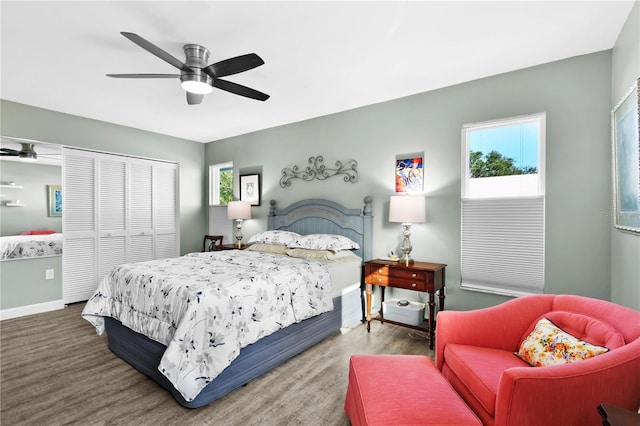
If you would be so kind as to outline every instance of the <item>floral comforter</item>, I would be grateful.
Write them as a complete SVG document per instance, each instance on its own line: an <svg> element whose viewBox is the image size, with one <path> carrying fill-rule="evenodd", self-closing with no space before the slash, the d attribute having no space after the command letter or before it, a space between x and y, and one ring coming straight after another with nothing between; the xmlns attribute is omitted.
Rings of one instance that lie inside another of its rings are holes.
<svg viewBox="0 0 640 426"><path fill-rule="evenodd" d="M192 253L181 257L116 266L103 280L83 310L82 316L96 327L98 334L104 333L104 316L114 317L126 326L167 346L158 368L173 384L187 401L193 400L199 392L239 355L240 349L286 326L333 309L329 271L326 265L320 262L254 251L230 250L204 253Z"/></svg>
<svg viewBox="0 0 640 426"><path fill-rule="evenodd" d="M0 260L5 260L25 258L41 257L61 255L63 246L62 233L56 233L44 235L21 235L0 237Z"/></svg>

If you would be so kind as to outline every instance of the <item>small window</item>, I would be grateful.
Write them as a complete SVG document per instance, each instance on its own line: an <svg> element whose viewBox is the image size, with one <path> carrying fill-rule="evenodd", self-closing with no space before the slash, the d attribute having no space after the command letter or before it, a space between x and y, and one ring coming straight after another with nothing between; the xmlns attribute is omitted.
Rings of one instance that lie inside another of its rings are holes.
<svg viewBox="0 0 640 426"><path fill-rule="evenodd" d="M227 205L228 202L233 200L233 162L228 162L209 166L209 173L210 177L209 184L209 192L210 196L209 201L209 205Z"/></svg>

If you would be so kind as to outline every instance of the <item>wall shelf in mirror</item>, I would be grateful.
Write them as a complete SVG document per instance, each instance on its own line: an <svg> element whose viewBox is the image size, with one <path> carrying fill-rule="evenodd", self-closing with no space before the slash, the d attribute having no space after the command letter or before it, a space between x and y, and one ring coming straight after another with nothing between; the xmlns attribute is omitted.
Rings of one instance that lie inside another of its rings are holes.
<svg viewBox="0 0 640 426"><path fill-rule="evenodd" d="M5 205L8 207L25 207L26 205L27 204L12 202L7 202Z"/></svg>
<svg viewBox="0 0 640 426"><path fill-rule="evenodd" d="M18 189L22 189L23 187L18 185L2 184L0 184L0 188L7 188Z"/></svg>

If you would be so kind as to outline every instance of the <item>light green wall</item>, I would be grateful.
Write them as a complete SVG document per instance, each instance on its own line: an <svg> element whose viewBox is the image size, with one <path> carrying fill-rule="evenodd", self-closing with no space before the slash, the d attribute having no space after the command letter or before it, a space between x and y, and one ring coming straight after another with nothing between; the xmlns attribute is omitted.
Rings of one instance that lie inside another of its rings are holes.
<svg viewBox="0 0 640 426"><path fill-rule="evenodd" d="M254 219L245 222L243 233L248 236L266 227L269 200L275 199L281 207L304 198L317 197L329 198L357 209L366 194L374 197L374 256L385 256L392 249L397 251L401 242L400 226L388 222L388 199L393 194L395 157L399 154L425 152L425 191L427 198L427 223L412 226L413 258L447 264L447 309L466 309L493 305L507 298L460 290L460 217L461 125L469 123L542 112L547 113L546 256L545 291L549 293L572 293L608 300L610 293L610 145L611 51L606 51L538 66L383 103L206 144L206 165L232 160L237 169L262 167L262 206L254 208ZM338 160L354 159L358 161L359 180L356 184L344 183L340 178L310 182L294 181L290 188L282 189L278 184L282 168L291 163L304 167L309 156L323 155L328 167Z"/></svg>
<svg viewBox="0 0 640 426"><path fill-rule="evenodd" d="M51 257L5 261L0 262L0 310L14 308L49 302L62 300L62 256L53 256ZM54 270L54 278L50 280L45 280L45 272L50 269Z"/></svg>
<svg viewBox="0 0 640 426"><path fill-rule="evenodd" d="M182 254L201 250L202 236L207 232L207 214L204 201L206 194L204 161L204 145L200 143L113 124L57 112L0 99L0 116L3 135L43 141L68 146L84 148L114 153L178 162L180 170L180 250ZM33 294L24 285L24 275L16 273L4 273L10 269L1 263L2 272L2 308L21 306L43 302L39 295ZM61 299L61 281L57 285L49 281L44 282L44 269L34 275L33 280L42 280L33 285L47 288L56 287L56 291L49 296ZM17 288L25 290L12 291ZM9 284L12 290L8 290Z"/></svg>
<svg viewBox="0 0 640 426"><path fill-rule="evenodd" d="M611 300L615 302L640 311L640 235L612 229L611 244ZM640 2L636 1L634 6L622 30L614 47L612 57L612 94L611 105L612 109L640 76Z"/></svg>
<svg viewBox="0 0 640 426"><path fill-rule="evenodd" d="M2 188L0 193L4 194L0 208L0 236L16 235L24 231L38 229L50 229L62 232L62 222L60 217L50 217L48 206L48 185L61 185L61 167L59 166L13 161L0 161L0 181L4 183L12 180L22 189ZM26 207L7 207L6 202L10 200L15 202L18 198Z"/></svg>

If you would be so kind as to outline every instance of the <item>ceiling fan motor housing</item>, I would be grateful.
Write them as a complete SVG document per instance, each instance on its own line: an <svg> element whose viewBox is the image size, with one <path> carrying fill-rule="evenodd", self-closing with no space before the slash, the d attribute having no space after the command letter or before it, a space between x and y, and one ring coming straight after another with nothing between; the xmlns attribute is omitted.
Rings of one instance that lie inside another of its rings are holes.
<svg viewBox="0 0 640 426"><path fill-rule="evenodd" d="M181 82L196 82L205 83L211 87L213 84L213 79L208 75L202 71L202 68L206 67L210 56L210 51L205 47L195 44L184 45L185 60L185 64L193 70L193 72L181 70Z"/></svg>

